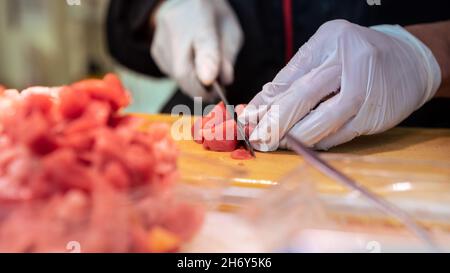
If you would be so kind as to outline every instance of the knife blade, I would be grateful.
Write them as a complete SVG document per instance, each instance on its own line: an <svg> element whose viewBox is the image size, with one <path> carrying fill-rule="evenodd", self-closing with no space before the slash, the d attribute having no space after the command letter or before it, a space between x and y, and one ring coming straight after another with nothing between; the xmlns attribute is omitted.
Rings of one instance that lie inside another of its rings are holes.
<svg viewBox="0 0 450 273"><path fill-rule="evenodd" d="M244 141L246 148L250 153L252 156L256 158L255 152L247 136L246 136L244 127L242 123L237 119L234 111L231 107L220 84L216 81L212 83L211 87L214 91L220 98L223 102L229 114L232 116L236 123L238 132L240 138L239 139Z"/></svg>
<svg viewBox="0 0 450 273"><path fill-rule="evenodd" d="M439 248L426 230L417 224L415 220L407 213L382 197L376 194L332 166L324 160L314 151L306 146L294 137L288 134L286 138L291 144L291 148L299 155L303 157L305 161L324 174L348 188L354 190L373 203L386 213L394 217L407 227L410 231L423 241L433 251L440 252Z"/></svg>

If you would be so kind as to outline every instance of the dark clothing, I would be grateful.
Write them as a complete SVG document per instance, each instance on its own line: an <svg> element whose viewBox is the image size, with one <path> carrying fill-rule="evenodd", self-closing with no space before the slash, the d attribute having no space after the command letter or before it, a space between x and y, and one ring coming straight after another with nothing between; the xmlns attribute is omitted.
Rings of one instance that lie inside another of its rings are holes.
<svg viewBox="0 0 450 273"><path fill-rule="evenodd" d="M242 28L244 32L245 42L236 62L235 69L235 81L232 86L227 87L228 98L231 104L245 103L251 100L261 89L264 84L270 81L285 64L286 39L283 0L228 0L239 19ZM293 46L295 51L310 38L323 23L335 19L345 19L364 26L369 26L381 24L395 24L406 25L445 20L450 19L450 14L446 0L404 0L380 0L381 5L368 5L378 0L292 0L292 12ZM164 76L152 60L149 52L151 40L149 33L148 18L154 4L155 0L111 0L107 25L107 29L110 52L118 62L136 71L146 74L159 77ZM184 101L190 101L180 93L171 101L177 103L177 97Z"/></svg>

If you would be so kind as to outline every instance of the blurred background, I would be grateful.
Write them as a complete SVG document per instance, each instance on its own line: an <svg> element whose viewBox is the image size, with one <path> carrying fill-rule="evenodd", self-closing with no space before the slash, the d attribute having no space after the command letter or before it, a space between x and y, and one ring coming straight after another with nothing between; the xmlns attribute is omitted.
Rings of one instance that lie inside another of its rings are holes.
<svg viewBox="0 0 450 273"><path fill-rule="evenodd" d="M126 110L130 112L157 113L175 91L175 86L171 81L153 79L128 70L115 64L108 54L106 43L104 26L109 0L0 0L0 85L20 90L30 86L56 86L65 84L88 77L97 77L112 71L119 74L127 88L132 92L134 100L132 105Z"/></svg>

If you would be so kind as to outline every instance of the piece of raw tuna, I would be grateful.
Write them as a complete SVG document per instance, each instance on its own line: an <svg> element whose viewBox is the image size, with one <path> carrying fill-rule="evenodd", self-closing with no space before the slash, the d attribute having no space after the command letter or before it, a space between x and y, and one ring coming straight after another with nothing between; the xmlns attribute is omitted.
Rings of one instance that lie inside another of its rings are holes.
<svg viewBox="0 0 450 273"><path fill-rule="evenodd" d="M86 80L59 88L29 88L23 93L11 90L0 93L0 252L64 252L76 249L78 242L82 252L170 252L178 249L180 245L193 237L202 223L203 211L200 207L177 201L173 193L174 182L178 177L177 165L178 149L170 136L170 129L166 124L154 123L144 129L141 118L120 113L120 109L130 104L130 96L115 75L110 74L101 80Z"/></svg>
<svg viewBox="0 0 450 273"><path fill-rule="evenodd" d="M236 151L231 154L232 159L241 160L251 159L242 150L238 149L242 140L238 139L237 124L227 110L223 102L221 102L213 108L211 112L203 117L198 118L194 123L191 130L192 136L195 142L202 144L205 149L220 152L229 152ZM246 106L244 103L235 107L235 111L237 115L240 115ZM244 129L247 136L248 137L254 129L250 125L246 125Z"/></svg>

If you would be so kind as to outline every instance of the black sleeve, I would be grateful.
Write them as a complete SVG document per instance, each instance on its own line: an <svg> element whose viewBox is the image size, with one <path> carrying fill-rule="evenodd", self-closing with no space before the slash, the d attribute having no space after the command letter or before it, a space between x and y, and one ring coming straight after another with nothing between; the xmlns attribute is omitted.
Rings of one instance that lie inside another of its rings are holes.
<svg viewBox="0 0 450 273"><path fill-rule="evenodd" d="M164 76L152 59L150 52L151 36L149 24L149 16L159 0L111 0L108 12L106 25L107 39L109 51L112 56L117 62L130 69L141 73L158 77Z"/></svg>

